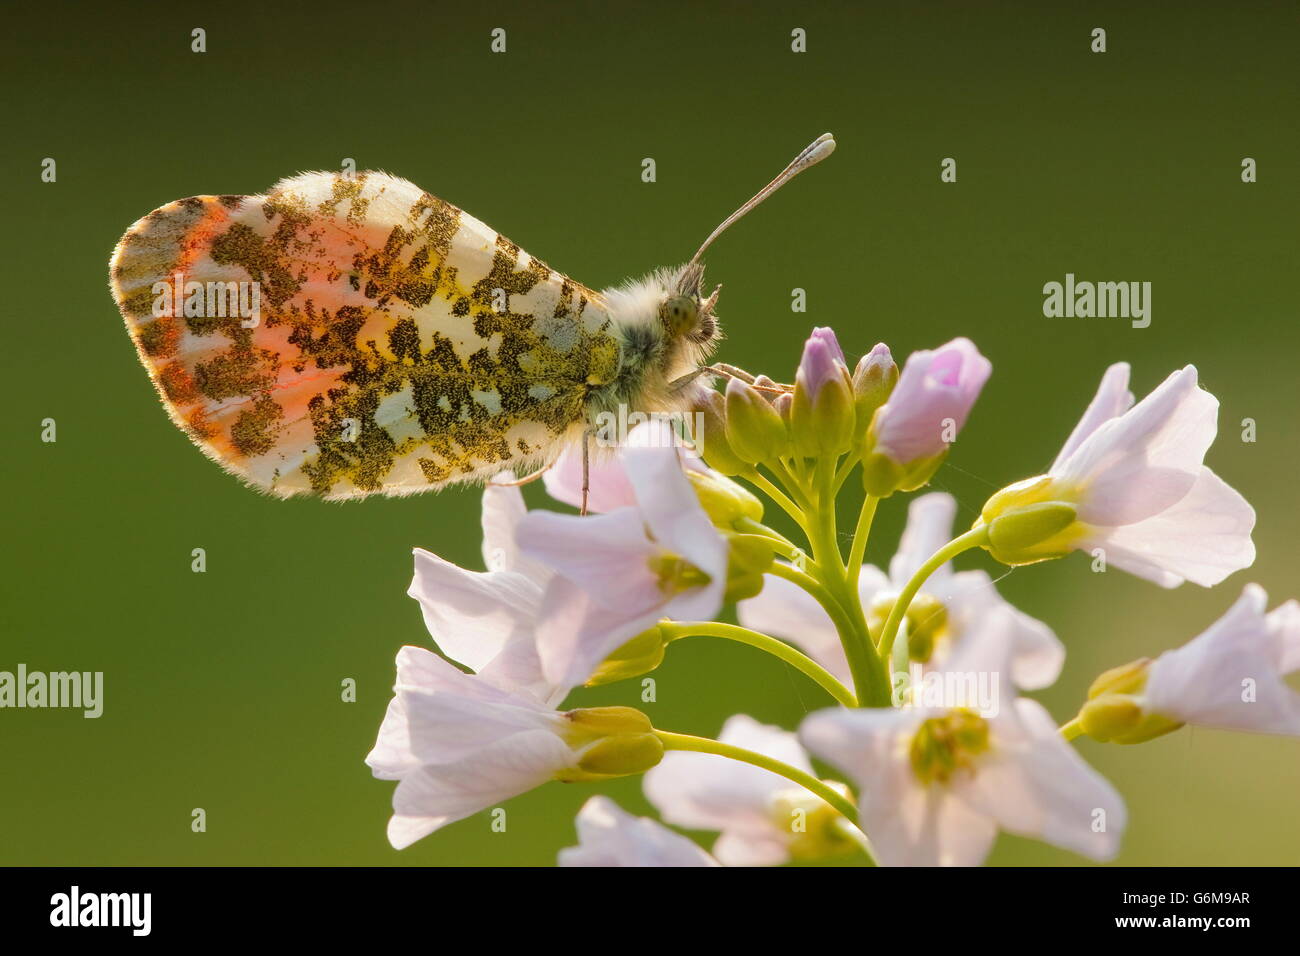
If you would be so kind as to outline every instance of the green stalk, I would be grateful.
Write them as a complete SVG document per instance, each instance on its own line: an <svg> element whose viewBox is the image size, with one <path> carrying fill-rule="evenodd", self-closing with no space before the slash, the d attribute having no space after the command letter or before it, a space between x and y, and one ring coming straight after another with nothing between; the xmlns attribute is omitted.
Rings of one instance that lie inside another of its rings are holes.
<svg viewBox="0 0 1300 956"><path fill-rule="evenodd" d="M880 660L888 660L900 625L911 602L922 585L934 571L958 554L981 545L987 540L988 526L981 525L949 542L937 551L916 571L900 593L883 628L877 652Z"/></svg>
<svg viewBox="0 0 1300 956"><path fill-rule="evenodd" d="M780 775L803 787L822 799L848 820L856 825L858 821L857 809L848 799L812 775L783 762L759 753L708 738L668 732L656 729L655 733L662 742L666 750L674 750L714 754L747 763Z"/></svg>
<svg viewBox="0 0 1300 956"><path fill-rule="evenodd" d="M857 707L857 700L851 692L830 673L814 661L791 646L768 635L737 625L719 622L674 622L660 624L660 630L669 641L691 636L709 636L739 642L769 653L803 673L829 693L837 702L846 707Z"/></svg>

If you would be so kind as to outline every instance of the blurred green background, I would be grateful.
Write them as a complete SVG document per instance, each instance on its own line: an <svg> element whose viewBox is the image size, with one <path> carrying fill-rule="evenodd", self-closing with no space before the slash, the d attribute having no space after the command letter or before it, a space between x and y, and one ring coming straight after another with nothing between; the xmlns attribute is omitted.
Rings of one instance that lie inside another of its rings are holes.
<svg viewBox="0 0 1300 956"><path fill-rule="evenodd" d="M508 832L492 833L485 812L397 854L383 837L393 784L372 780L363 762L387 702L398 647L427 641L416 604L405 596L415 544L478 569L477 491L340 505L261 498L207 462L163 416L106 289L109 250L131 221L169 200L200 193L254 193L299 170L337 167L345 157L404 176L469 211L561 270L596 288L686 258L715 224L821 131L834 131L839 151L720 240L709 256L709 279L723 282L724 360L788 380L809 327L830 323L853 358L882 339L899 355L967 334L994 361L994 375L935 486L952 491L969 519L992 489L1046 467L1110 361L1131 360L1139 395L1189 361L1222 402L1220 438L1208 461L1259 509L1257 566L1216 589L1166 592L1118 572L1094 576L1082 557L1012 572L999 586L1019 606L1053 625L1071 652L1062 680L1039 698L1065 720L1099 670L1183 642L1220 614L1253 579L1279 600L1296 593L1298 160L1297 17L1294 4L1191 5L894 3L859 6L721 3L478 5L362 4L83 6L46 3L8 12L0 66L6 74L4 407L4 553L0 669L104 670L105 713L0 710L0 864L548 864L573 838L572 815L596 787L554 784L508 803ZM1300 860L1300 746L1293 740L1187 730L1137 748L1080 746L1127 797L1131 818L1121 864L1293 864ZM651 716L665 728L711 735L736 710L790 727L826 699L800 676L743 646L695 639L672 647ZM1153 324L1140 331L1117 319L1044 319L1041 287L1070 271L1081 279L1153 282ZM991 863L1073 864L1076 856L1003 835ZM906 509L884 506L868 557L888 561ZM577 694L583 703L637 703L637 681ZM600 788L634 811L646 812L636 779ZM507 29L508 53L489 54L491 28ZM1108 30L1108 53L1089 52L1091 28ZM808 290L808 314L791 314L792 288ZM1245 156L1258 160L1259 183L1239 181ZM939 182L942 158L957 159L958 182ZM207 29L207 53L190 53L192 28ZM790 52L792 28L807 30L808 53ZM40 182L42 158L57 159L57 183ZM208 573L190 572L194 547L207 549ZM657 160L658 182L640 182L642 158ZM57 419L57 444L39 441L45 417ZM193 807L207 810L207 833L190 832ZM1257 421L1258 442L1240 441L1241 419ZM340 702L340 681L358 684L357 703Z"/></svg>

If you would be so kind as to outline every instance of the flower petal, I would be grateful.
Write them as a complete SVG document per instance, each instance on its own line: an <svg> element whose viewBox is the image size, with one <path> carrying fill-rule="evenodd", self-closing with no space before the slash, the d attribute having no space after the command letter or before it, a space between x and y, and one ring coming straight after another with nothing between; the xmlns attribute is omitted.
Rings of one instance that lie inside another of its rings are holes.
<svg viewBox="0 0 1300 956"><path fill-rule="evenodd" d="M402 849L447 824L459 820L547 782L559 771L575 764L577 757L557 736L547 731L531 731L506 738L455 763L421 767L404 777L398 785L393 798L394 814L388 825L388 838L395 849Z"/></svg>
<svg viewBox="0 0 1300 956"><path fill-rule="evenodd" d="M909 758L909 743L923 720L944 712L924 708L894 709L868 709L819 711L806 718L800 728L800 739L810 751L838 767L855 780L861 824L870 841L875 858L885 866L974 866L982 862L992 847L997 827L989 817L964 805L941 787L923 786L913 772Z"/></svg>
<svg viewBox="0 0 1300 956"><path fill-rule="evenodd" d="M465 570L427 551L414 549L415 573L407 594L419 602L427 629L434 641L446 655L476 671L483 669L514 638L530 633L541 600L542 590L537 582L516 571L474 572Z"/></svg>
<svg viewBox="0 0 1300 956"><path fill-rule="evenodd" d="M585 682L605 658L624 643L654 625L663 615L664 608L653 603L640 602L619 608L611 608L595 601L588 592L565 578L558 578L551 583L544 598L536 635L537 649L545 677L552 685L565 691Z"/></svg>
<svg viewBox="0 0 1300 956"><path fill-rule="evenodd" d="M1008 832L1037 838L1102 862L1117 855L1126 820L1126 810L1120 794L1063 739L1050 715L1038 702L1023 697L991 721L992 748L969 778L954 782L954 793L973 809L996 820Z"/></svg>
<svg viewBox="0 0 1300 956"><path fill-rule="evenodd" d="M408 730L410 751L421 764L445 764L459 761L510 736L541 730L556 733L562 719L554 711L543 708L523 698L513 697L497 700L487 700L482 697L399 685L397 693L402 700ZM465 675L470 682L482 683L481 678Z"/></svg>
<svg viewBox="0 0 1300 956"><path fill-rule="evenodd" d="M587 510L592 513L604 513L637 504L635 494L621 462L601 448L598 453L589 455ZM569 447L543 475L543 481L548 493L557 500L577 508L582 505L583 455L580 443Z"/></svg>
<svg viewBox="0 0 1300 956"><path fill-rule="evenodd" d="M1134 402L1134 395L1128 388L1131 367L1125 361L1110 365L1104 374L1096 394L1065 443L1052 466L1051 471L1055 475L1058 470L1083 441L1103 423L1119 416L1131 408Z"/></svg>
<svg viewBox="0 0 1300 956"><path fill-rule="evenodd" d="M660 546L685 558L714 579L725 578L727 563L727 545L705 513L693 488L686 477L676 447L652 446L630 446L622 450L622 458L646 524ZM634 436L646 440L644 429L658 424L662 442L671 442L671 430L663 423L651 423L635 429Z"/></svg>
<svg viewBox="0 0 1300 956"><path fill-rule="evenodd" d="M646 607L662 598L648 562L660 551L646 536L643 516L637 508L623 508L606 514L582 517L533 510L520 523L516 537L523 552L545 563L588 593L593 601L608 608Z"/></svg>
<svg viewBox="0 0 1300 956"><path fill-rule="evenodd" d="M564 867L715 867L721 865L692 841L651 819L630 815L606 796L594 796L584 804L576 819L580 845L560 850L557 865Z"/></svg>
<svg viewBox="0 0 1300 956"><path fill-rule="evenodd" d="M1079 546L1083 550L1102 548L1109 563L1168 588L1179 585L1185 580L1207 587L1217 584L1234 572L1252 565L1256 555L1251 535L1255 522L1255 511L1243 497L1209 469L1202 467L1187 495L1165 510L1140 522L1113 528L1095 528Z"/></svg>
<svg viewBox="0 0 1300 956"><path fill-rule="evenodd" d="M1277 644L1278 669L1281 674L1290 674L1300 669L1300 603L1293 599L1277 607L1265 617L1270 635Z"/></svg>
<svg viewBox="0 0 1300 956"><path fill-rule="evenodd" d="M951 654L967 635L975 633L983 621L996 617L1009 633L1011 648L1010 677L1016 686L1026 690L1036 690L1051 686L1059 676L1065 662L1065 648L1050 628L1044 623L1022 612L1001 597L989 575L980 569L955 573L944 588L931 592L945 604L949 617L949 629L953 636L952 645L946 652Z"/></svg>
<svg viewBox="0 0 1300 956"><path fill-rule="evenodd" d="M550 571L542 565L521 555L518 551L515 539L517 526L527 511L520 488L516 486L499 485L489 482L483 490L481 525L483 534L482 551L488 571L516 571L542 588L550 577Z"/></svg>
<svg viewBox="0 0 1300 956"><path fill-rule="evenodd" d="M1162 654L1151 664L1144 694L1146 708L1155 713L1200 726L1263 733L1300 734L1300 696L1281 679L1287 660L1275 625L1286 618L1265 616L1267 596L1259 585L1249 584L1229 611L1204 632L1181 647Z"/></svg>
<svg viewBox="0 0 1300 956"><path fill-rule="evenodd" d="M935 350L914 352L908 357L898 382L874 425L876 448L901 465L938 455L949 447L944 439L947 419L952 419L957 429L963 427L973 405L991 372L991 364L967 338L957 338Z"/></svg>
<svg viewBox="0 0 1300 956"><path fill-rule="evenodd" d="M1105 526L1131 524L1153 516L1179 502L1192 488L1217 430L1218 400L1198 387L1196 367L1190 365L1172 375L1125 414L1100 424L1051 474L1065 486L1082 488L1078 519L1087 524Z"/></svg>

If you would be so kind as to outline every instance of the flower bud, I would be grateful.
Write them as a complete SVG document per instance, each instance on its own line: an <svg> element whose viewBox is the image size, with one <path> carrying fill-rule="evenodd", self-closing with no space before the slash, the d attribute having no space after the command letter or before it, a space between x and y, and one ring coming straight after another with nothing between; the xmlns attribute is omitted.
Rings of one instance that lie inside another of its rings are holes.
<svg viewBox="0 0 1300 956"><path fill-rule="evenodd" d="M774 541L764 535L728 533L728 560L727 583L723 602L732 603L754 597L761 592L765 573L769 570L775 559Z"/></svg>
<svg viewBox="0 0 1300 956"><path fill-rule="evenodd" d="M634 708L619 706L574 709L562 714L567 723L564 735L566 741L579 755L577 766L565 769L555 776L563 781L595 780L643 772L656 765L662 759L664 748L647 716Z"/></svg>
<svg viewBox="0 0 1300 956"><path fill-rule="evenodd" d="M659 737L651 733L647 734L611 737L600 741L588 748L579 760L578 768L589 780L642 773L660 763L664 754L664 746Z"/></svg>
<svg viewBox="0 0 1300 956"><path fill-rule="evenodd" d="M653 732L653 725L648 716L635 708L623 706L602 706L587 708L579 708L563 713L569 725L568 739L571 744L576 745L606 736L631 734L636 735Z"/></svg>
<svg viewBox="0 0 1300 956"><path fill-rule="evenodd" d="M733 476L750 470L750 465L741 460L730 446L726 436L726 422L725 399L721 393L713 389L702 389L693 410L701 415L701 434L698 438L704 460L715 471L726 476Z"/></svg>
<svg viewBox="0 0 1300 956"><path fill-rule="evenodd" d="M881 343L860 359L853 374L853 386L855 405L855 442L863 442L876 410L885 404L898 380L899 371L887 346Z"/></svg>
<svg viewBox="0 0 1300 956"><path fill-rule="evenodd" d="M1179 729L1184 724L1145 710L1142 695L1151 663L1150 658L1143 658L1109 670L1099 676L1089 688L1087 701L1080 710L1077 719L1084 733L1095 740L1120 744L1134 744L1147 741Z"/></svg>
<svg viewBox="0 0 1300 956"><path fill-rule="evenodd" d="M597 686L643 675L656 669L664 661L666 642L660 627L656 626L633 638L609 655L586 681L584 686Z"/></svg>
<svg viewBox="0 0 1300 956"><path fill-rule="evenodd" d="M1090 686L1087 695L1088 699L1094 699L1106 694L1139 694L1144 688L1152 659L1144 657L1124 665L1107 670L1097 677Z"/></svg>
<svg viewBox="0 0 1300 956"><path fill-rule="evenodd" d="M919 351L910 355L886 403L874 411L864 445L864 482L868 492L880 498L898 489L913 490L925 484L942 462L991 371L991 365L968 339L958 338L934 351ZM886 481L890 470L882 461L898 466L897 484Z"/></svg>
<svg viewBox="0 0 1300 956"><path fill-rule="evenodd" d="M691 470L685 472L704 510L714 524L723 529L731 529L742 517L761 522L764 512L761 500L739 484L720 474L710 471Z"/></svg>
<svg viewBox="0 0 1300 956"><path fill-rule="evenodd" d="M797 373L790 415L791 433L795 454L807 457L837 456L849 450L852 444L855 421L853 385L841 350L832 330L828 328L816 328L806 342Z"/></svg>
<svg viewBox="0 0 1300 956"><path fill-rule="evenodd" d="M793 402L793 392L785 392L775 397L774 406L786 427L788 432L790 426Z"/></svg>
<svg viewBox="0 0 1300 956"><path fill-rule="evenodd" d="M1077 510L1073 504L1056 499L1058 491L1052 478L1042 476L1015 483L994 494L986 503L973 527L988 526L988 539L984 546L994 558L1007 565L1018 566L1061 557L1069 553L1084 531L1077 521Z"/></svg>
<svg viewBox="0 0 1300 956"><path fill-rule="evenodd" d="M1106 694L1085 703L1078 715L1079 723L1086 735L1100 742L1109 742L1124 745L1142 743L1181 729L1183 723L1143 710L1140 700L1127 695Z"/></svg>
<svg viewBox="0 0 1300 956"><path fill-rule="evenodd" d="M735 455L743 462L753 464L775 460L788 449L788 437L785 424L773 405L756 389L736 377L728 382L726 393L726 438Z"/></svg>

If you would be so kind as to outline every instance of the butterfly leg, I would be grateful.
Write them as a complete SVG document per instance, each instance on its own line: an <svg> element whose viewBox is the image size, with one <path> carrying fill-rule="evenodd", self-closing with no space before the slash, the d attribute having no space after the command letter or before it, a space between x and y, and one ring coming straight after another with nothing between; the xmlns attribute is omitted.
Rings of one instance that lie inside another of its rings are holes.
<svg viewBox="0 0 1300 956"><path fill-rule="evenodd" d="M591 429L586 429L583 434L582 440L583 462L581 500L580 514L585 517L588 513L588 507L590 484L590 445Z"/></svg>
<svg viewBox="0 0 1300 956"><path fill-rule="evenodd" d="M672 388L677 388L697 376L706 373L719 375L728 378L736 378L760 391L770 392L780 394L793 391L793 386L776 383L772 385L758 385L754 375L738 367L725 363L717 363L694 370L690 375L675 380L670 384Z"/></svg>
<svg viewBox="0 0 1300 956"><path fill-rule="evenodd" d="M551 468L553 463L544 466L538 470L522 478L508 481L500 481L493 478L488 483L504 487L517 487L529 484L539 479Z"/></svg>

